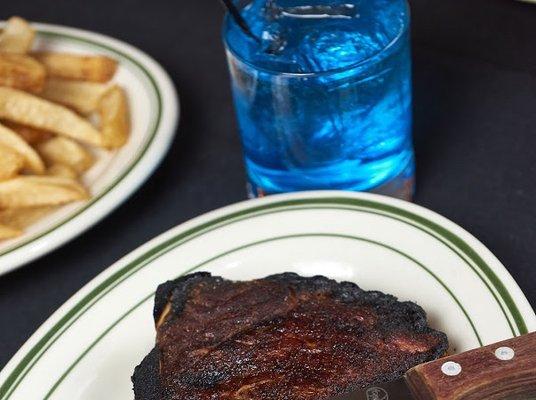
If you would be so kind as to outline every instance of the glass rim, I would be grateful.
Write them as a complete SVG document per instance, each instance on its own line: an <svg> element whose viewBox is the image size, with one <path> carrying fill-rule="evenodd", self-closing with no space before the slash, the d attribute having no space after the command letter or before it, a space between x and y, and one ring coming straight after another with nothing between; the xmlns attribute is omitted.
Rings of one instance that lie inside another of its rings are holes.
<svg viewBox="0 0 536 400"><path fill-rule="evenodd" d="M229 43L225 31L229 23L229 19L230 17L228 12L225 14L223 26L223 42L226 50L235 58L242 63L257 71L266 73L271 75L275 75L299 78L316 77L335 74L349 71L356 68L369 64L371 64L375 61L380 60L395 46L399 43L402 38L410 29L411 11L408 1L406 0L405 1L408 12L406 22L403 27L392 40L378 51L367 57L361 60L346 66L334 68L322 71L306 72L296 72L280 71L256 65L254 62L247 60L236 52ZM248 41L253 39L247 38Z"/></svg>

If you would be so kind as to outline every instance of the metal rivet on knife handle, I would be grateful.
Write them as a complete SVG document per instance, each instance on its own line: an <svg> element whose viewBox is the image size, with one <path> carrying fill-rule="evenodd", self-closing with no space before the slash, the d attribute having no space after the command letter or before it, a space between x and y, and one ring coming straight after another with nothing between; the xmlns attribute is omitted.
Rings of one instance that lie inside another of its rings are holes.
<svg viewBox="0 0 536 400"><path fill-rule="evenodd" d="M500 360L504 361L508 361L513 359L515 355L515 351L512 348L508 347L499 347L495 352L495 356Z"/></svg>
<svg viewBox="0 0 536 400"><path fill-rule="evenodd" d="M446 362L441 366L441 370L445 375L450 376L455 376L459 375L462 371L462 369L461 365L455 362L451 361L447 362Z"/></svg>

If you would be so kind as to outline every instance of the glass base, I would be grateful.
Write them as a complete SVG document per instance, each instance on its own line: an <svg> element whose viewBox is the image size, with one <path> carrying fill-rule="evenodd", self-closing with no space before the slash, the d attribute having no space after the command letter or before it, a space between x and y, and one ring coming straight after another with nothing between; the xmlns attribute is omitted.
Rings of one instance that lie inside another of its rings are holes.
<svg viewBox="0 0 536 400"><path fill-rule="evenodd" d="M408 201L412 201L414 195L415 189L415 176L407 177L399 175L399 176L369 191L369 192L388 196Z"/></svg>
<svg viewBox="0 0 536 400"><path fill-rule="evenodd" d="M395 177L375 187L365 191L367 192L384 195L408 201L412 201L415 190L415 183L414 164L412 160L408 166L399 174ZM280 193L267 192L250 180L247 182L247 192L249 198L258 198ZM350 188L339 188L342 190L355 191Z"/></svg>

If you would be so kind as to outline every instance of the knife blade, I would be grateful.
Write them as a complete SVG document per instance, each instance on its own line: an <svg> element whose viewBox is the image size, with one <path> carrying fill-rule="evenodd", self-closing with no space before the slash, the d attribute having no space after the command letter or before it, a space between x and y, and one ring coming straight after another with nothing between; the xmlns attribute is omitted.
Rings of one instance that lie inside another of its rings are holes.
<svg viewBox="0 0 536 400"><path fill-rule="evenodd" d="M532 333L459 354L416 366L408 371L402 378L388 383L381 383L340 396L336 397L330 400L489 400L536 400L536 332Z"/></svg>
<svg viewBox="0 0 536 400"><path fill-rule="evenodd" d="M338 400L410 400L414 398L406 383L405 378L401 378L394 381L385 383L380 383L362 390L355 391L349 394L343 395L336 398Z"/></svg>

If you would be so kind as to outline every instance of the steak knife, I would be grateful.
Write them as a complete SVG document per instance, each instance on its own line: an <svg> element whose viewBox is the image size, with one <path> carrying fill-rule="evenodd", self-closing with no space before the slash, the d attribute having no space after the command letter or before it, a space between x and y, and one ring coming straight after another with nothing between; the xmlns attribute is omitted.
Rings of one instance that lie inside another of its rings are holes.
<svg viewBox="0 0 536 400"><path fill-rule="evenodd" d="M504 400L536 400L536 332L484 347L419 365L409 370L403 378L389 383L380 384L345 395L337 397L331 400Z"/></svg>

